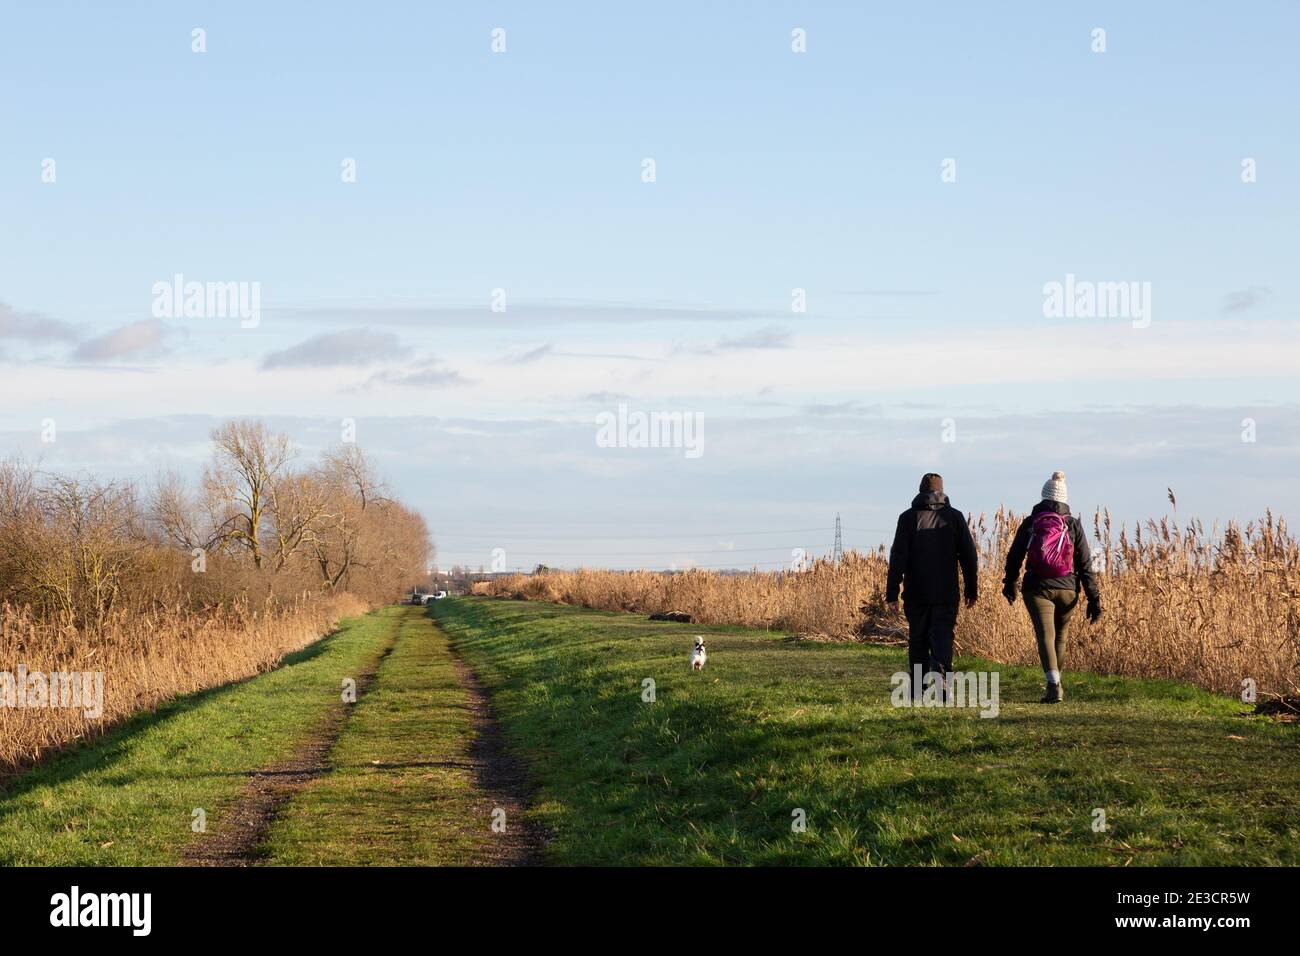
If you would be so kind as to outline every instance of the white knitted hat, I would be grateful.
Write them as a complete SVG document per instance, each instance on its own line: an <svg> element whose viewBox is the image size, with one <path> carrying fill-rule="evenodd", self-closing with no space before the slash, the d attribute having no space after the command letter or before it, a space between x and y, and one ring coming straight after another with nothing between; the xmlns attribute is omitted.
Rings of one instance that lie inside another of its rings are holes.
<svg viewBox="0 0 1300 956"><path fill-rule="evenodd" d="M1064 504L1068 503L1068 494L1064 473L1060 471L1055 471L1052 476L1042 487L1042 496L1043 500L1055 501Z"/></svg>

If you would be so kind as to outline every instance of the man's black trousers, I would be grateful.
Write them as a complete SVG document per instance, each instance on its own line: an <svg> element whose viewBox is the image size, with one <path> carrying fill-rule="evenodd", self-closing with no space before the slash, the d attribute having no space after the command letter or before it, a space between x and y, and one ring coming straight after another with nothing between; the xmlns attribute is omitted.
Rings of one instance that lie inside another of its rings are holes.
<svg viewBox="0 0 1300 956"><path fill-rule="evenodd" d="M954 630L958 611L957 604L904 604L904 610L909 626L909 675L914 677L916 664L921 664L923 674L934 671L945 675L952 670ZM919 695L922 688L913 687L913 693Z"/></svg>

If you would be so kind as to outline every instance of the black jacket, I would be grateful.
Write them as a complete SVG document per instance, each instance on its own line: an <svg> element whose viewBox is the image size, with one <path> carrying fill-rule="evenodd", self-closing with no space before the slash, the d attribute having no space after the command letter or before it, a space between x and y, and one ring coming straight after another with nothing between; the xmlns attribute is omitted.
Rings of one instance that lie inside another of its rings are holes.
<svg viewBox="0 0 1300 956"><path fill-rule="evenodd" d="M901 584L907 605L954 604L959 603L958 568L960 564L966 598L974 600L977 594L978 560L975 544L965 517L950 505L946 495L934 492L916 495L910 509L900 515L890 553L886 600L897 601Z"/></svg>
<svg viewBox="0 0 1300 956"><path fill-rule="evenodd" d="M1032 571L1026 569L1021 587L1022 591L1030 593L1053 589L1060 589L1078 592L1081 580L1083 589L1090 600L1099 600L1099 589L1097 579L1091 564L1091 552L1087 537L1077 517L1071 515L1068 506L1058 502L1045 500L1040 502L1020 524L1007 557L1003 589L1013 588L1026 557L1032 532L1033 519L1036 515L1049 510L1065 516L1073 548L1074 573L1061 577L1040 580Z"/></svg>

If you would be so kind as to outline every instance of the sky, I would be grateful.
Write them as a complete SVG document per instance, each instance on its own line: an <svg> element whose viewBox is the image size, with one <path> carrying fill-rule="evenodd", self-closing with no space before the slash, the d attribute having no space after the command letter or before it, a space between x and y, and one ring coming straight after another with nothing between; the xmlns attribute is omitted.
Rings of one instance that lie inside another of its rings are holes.
<svg viewBox="0 0 1300 956"><path fill-rule="evenodd" d="M1300 507L1300 290L1296 276L1300 170L1299 8L1293 3L996 4L668 3L633 7L596 3L50 3L0 6L0 455L144 485L163 467L198 475L217 422L255 417L289 433L307 458L341 439L346 421L398 495L426 515L445 566L786 567L796 547L824 554L840 513L846 547L873 548L886 539L925 471L941 471L954 505L973 514L1031 507L1052 470L1066 470L1075 512L1109 507L1118 522L1165 515L1174 488L1180 516L1220 522ZM668 447L637 447L637 432L601 433L623 405L626 415L679 414L694 430ZM245 294L243 312L208 296L223 283ZM1071 307L1052 309L1053 282Z"/></svg>

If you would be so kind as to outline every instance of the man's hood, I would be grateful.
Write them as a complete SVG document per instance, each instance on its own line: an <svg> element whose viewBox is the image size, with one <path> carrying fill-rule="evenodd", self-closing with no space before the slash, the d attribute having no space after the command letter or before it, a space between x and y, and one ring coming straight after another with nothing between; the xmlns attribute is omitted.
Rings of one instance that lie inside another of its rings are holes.
<svg viewBox="0 0 1300 956"><path fill-rule="evenodd" d="M939 510L949 505L949 500L946 494L939 492L919 493L912 501L912 507L915 509L922 509Z"/></svg>
<svg viewBox="0 0 1300 956"><path fill-rule="evenodd" d="M1035 515L1047 511L1051 511L1059 515L1068 516L1071 514L1070 510L1067 504L1049 500L1043 500L1033 507L1031 514Z"/></svg>

